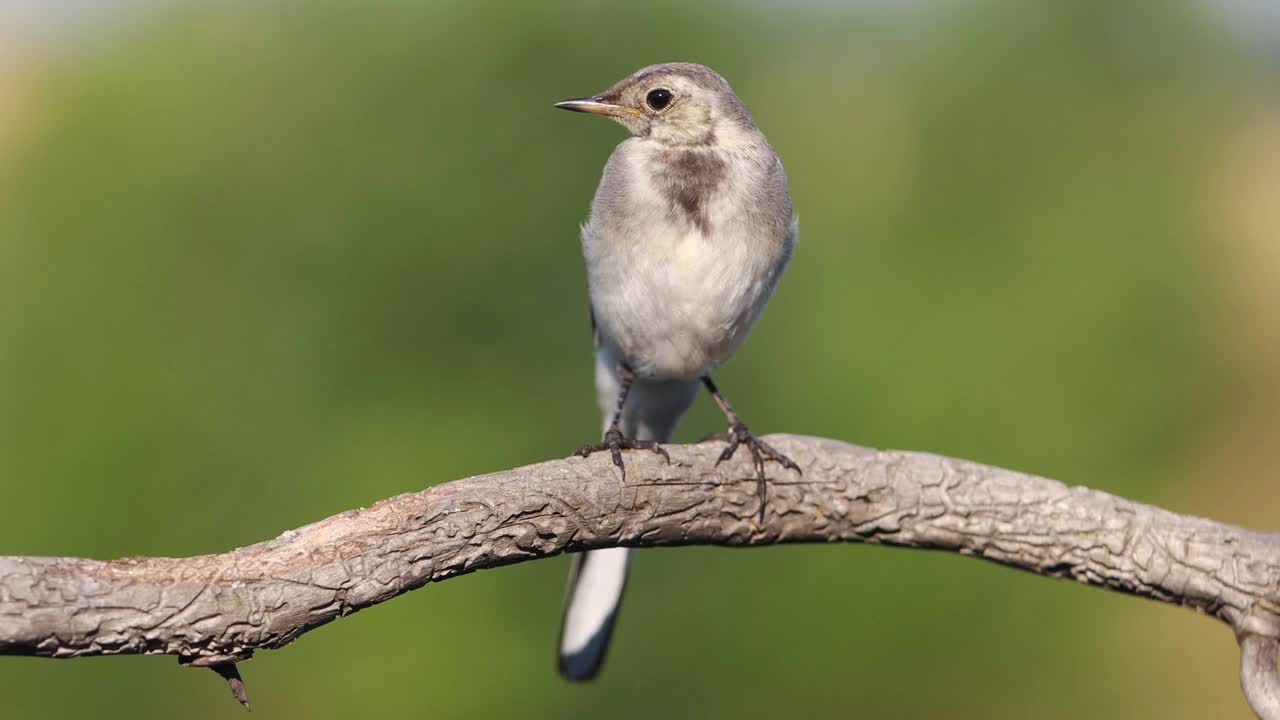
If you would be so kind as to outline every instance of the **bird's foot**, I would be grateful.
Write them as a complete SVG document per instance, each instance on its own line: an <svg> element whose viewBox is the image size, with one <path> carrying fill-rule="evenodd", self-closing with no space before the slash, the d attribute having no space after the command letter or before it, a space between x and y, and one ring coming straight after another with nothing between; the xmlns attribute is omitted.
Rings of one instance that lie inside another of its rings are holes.
<svg viewBox="0 0 1280 720"><path fill-rule="evenodd" d="M612 428L604 434L603 442L585 445L577 449L573 454L584 458L596 452L607 450L611 453L613 464L621 470L623 483L626 478L626 472L621 450L649 450L662 456L669 465L670 457L657 441L645 440L630 440L625 438L618 428Z"/></svg>
<svg viewBox="0 0 1280 720"><path fill-rule="evenodd" d="M767 496L767 487L764 466L765 462L771 460L786 468L802 474L800 467L788 457L754 435L745 424L739 421L730 426L729 431L708 436L705 440L716 439L728 442L728 446L722 452L717 461L717 465L733 457L739 447L744 445L751 451L753 466L756 472L758 497L760 501L759 518L763 522Z"/></svg>

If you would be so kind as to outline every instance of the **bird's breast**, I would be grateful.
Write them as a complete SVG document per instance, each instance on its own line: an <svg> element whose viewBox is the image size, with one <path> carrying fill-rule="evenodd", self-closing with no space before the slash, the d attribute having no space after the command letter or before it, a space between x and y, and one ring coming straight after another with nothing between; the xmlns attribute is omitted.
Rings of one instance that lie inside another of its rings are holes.
<svg viewBox="0 0 1280 720"><path fill-rule="evenodd" d="M652 154L648 159L646 191L657 201L665 203L674 214L680 214L685 223L705 236L715 232L712 205L721 192L729 173L729 166L722 153L709 149L671 149Z"/></svg>
<svg viewBox="0 0 1280 720"><path fill-rule="evenodd" d="M749 156L708 148L674 150L632 139L620 146L606 167L583 238L591 301L601 343L622 356L639 375L659 379L692 379L706 374L727 360L741 344L766 303L790 253L790 207L784 187L772 195L763 192L767 164ZM761 221L761 197L781 197L777 221Z"/></svg>

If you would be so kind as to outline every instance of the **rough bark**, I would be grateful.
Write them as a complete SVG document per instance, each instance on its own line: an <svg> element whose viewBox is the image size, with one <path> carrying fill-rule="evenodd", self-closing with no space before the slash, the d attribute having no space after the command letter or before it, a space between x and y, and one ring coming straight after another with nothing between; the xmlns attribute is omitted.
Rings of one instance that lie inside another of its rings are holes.
<svg viewBox="0 0 1280 720"><path fill-rule="evenodd" d="M183 663L216 667L246 702L234 664L260 649L282 647L310 629L431 582L478 570L573 551L617 546L748 545L812 542L860 542L954 551L1052 577L1063 578L1198 609L1229 624L1242 642L1242 684L1260 717L1280 717L1275 652L1280 633L1280 534L1250 531L1030 475L931 454L874 450L826 439L779 435L768 440L800 464L803 476L769 467L772 479L764 522L758 522L756 488L749 461L742 457L716 467L720 444L670 447L671 464L648 452L629 453L625 486L606 455L558 460L455 481L346 512L233 552L186 558L128 558L106 561L77 558L0 557L0 654L66 657L136 653L177 655Z"/></svg>

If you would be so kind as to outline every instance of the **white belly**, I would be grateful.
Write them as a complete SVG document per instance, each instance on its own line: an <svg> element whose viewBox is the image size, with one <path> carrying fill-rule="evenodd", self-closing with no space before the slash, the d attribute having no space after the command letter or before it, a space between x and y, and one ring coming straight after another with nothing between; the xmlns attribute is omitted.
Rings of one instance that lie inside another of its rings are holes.
<svg viewBox="0 0 1280 720"><path fill-rule="evenodd" d="M663 380L700 378L727 360L741 345L765 304L776 280L773 258L753 257L751 243L726 232L705 237L699 232L660 222L650 226L652 231L642 242L626 243L610 242L609 253L588 261L590 294L602 346L624 359L639 376Z"/></svg>

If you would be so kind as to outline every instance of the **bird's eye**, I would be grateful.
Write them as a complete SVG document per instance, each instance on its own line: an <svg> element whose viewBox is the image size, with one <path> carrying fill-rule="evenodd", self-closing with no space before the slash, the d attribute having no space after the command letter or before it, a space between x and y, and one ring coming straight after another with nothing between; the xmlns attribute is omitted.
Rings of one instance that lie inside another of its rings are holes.
<svg viewBox="0 0 1280 720"><path fill-rule="evenodd" d="M647 104L655 111L659 111L666 107L670 102L672 98L671 92L666 89L659 88L651 91L647 94L646 99Z"/></svg>

